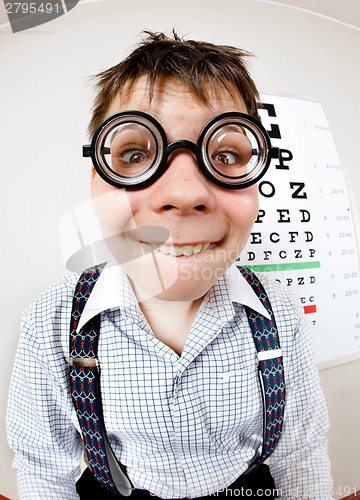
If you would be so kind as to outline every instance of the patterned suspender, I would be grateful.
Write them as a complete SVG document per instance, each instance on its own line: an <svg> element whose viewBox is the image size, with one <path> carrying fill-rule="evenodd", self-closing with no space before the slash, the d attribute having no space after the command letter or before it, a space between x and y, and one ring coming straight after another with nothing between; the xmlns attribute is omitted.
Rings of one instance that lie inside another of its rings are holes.
<svg viewBox="0 0 360 500"><path fill-rule="evenodd" d="M101 264L85 271L81 276L77 284L74 295L70 329L70 377L73 402L81 428L89 467L98 481L109 491L126 496L130 495L133 487L126 474L126 469L116 458L108 441L103 416L100 389L100 367L97 358L97 349L100 326L100 315L95 316L77 332L77 326L83 310L93 288L105 265ZM250 308L245 307L258 355L258 371L264 409L263 442L262 452L245 473L247 473L264 462L274 449L281 435L284 414L285 398L284 372L277 329L270 303L262 284L252 272L245 268L239 268L240 272L252 287L271 317L269 320Z"/></svg>
<svg viewBox="0 0 360 500"><path fill-rule="evenodd" d="M262 453L253 463L249 468L247 472L248 473L267 459L272 452L280 438L283 424L285 401L285 390L284 371L278 333L272 308L266 293L261 283L254 273L248 269L241 267L239 270L250 285L270 315L270 320L248 307L245 307L257 351L258 365L258 372L263 402L264 417L263 418L263 446Z"/></svg>
<svg viewBox="0 0 360 500"><path fill-rule="evenodd" d="M106 264L101 264L85 271L81 276L76 287L73 300L70 328L70 379L73 402L80 425L89 467L100 484L113 493L119 493L128 497L131 493L132 485L126 474L126 469L116 458L108 441L103 417L100 387L100 366L97 359L98 336L100 329L100 315L95 316L78 331L76 331L82 312L96 282Z"/></svg>

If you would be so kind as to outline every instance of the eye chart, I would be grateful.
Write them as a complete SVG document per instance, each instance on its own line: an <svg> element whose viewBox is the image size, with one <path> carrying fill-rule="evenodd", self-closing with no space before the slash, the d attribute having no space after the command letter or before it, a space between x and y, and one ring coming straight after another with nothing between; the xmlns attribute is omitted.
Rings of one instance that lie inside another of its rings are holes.
<svg viewBox="0 0 360 500"><path fill-rule="evenodd" d="M259 212L247 245L238 260L239 264L268 275L279 281L300 299L312 331L316 363L339 359L358 352L360 348L360 290L359 263L355 230L344 176L334 142L323 108L320 103L284 97L262 95L263 108L260 112L263 124L270 134L273 146L280 148L280 158L272 160L269 170L259 184Z"/></svg>

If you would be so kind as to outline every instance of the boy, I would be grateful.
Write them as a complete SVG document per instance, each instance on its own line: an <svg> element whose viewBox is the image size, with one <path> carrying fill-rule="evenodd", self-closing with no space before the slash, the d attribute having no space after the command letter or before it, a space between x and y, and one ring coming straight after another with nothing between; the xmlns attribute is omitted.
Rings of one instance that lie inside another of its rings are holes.
<svg viewBox="0 0 360 500"><path fill-rule="evenodd" d="M326 410L311 352L310 337L300 308L284 290L265 279L263 283L275 314L284 365L286 389L285 416L281 437L269 460L276 491L265 466L243 475L260 454L263 446L263 407L257 374L256 351L244 305L266 317L266 309L233 264L246 243L258 210L257 180L264 174L272 156L268 140L258 123L257 105L258 93L244 63L247 54L235 48L183 40L152 33L124 62L98 75L96 104L89 129L93 144L83 150L93 161L91 184L94 209L111 253L122 266L104 268L86 305L78 328L100 312L101 334L97 356L101 366L102 403L107 436L134 489L132 498L197 498L232 495L324 499L332 498L326 435L327 422ZM70 276L50 288L24 313L22 334L13 375L8 414L9 441L15 452L20 499L79 499L75 484L82 450L79 425L70 394L68 331L77 276ZM82 498L117 498L104 490L98 490L88 470L76 487ZM92 486L86 490L86 477ZM143 256L137 259L139 247Z"/></svg>

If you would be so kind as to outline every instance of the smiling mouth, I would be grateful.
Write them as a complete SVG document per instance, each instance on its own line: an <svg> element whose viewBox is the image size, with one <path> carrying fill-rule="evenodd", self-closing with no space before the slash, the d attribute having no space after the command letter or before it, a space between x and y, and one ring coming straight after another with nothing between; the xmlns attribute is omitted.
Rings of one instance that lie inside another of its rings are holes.
<svg viewBox="0 0 360 500"><path fill-rule="evenodd" d="M163 244L159 246L154 246L155 251L160 253L164 255L168 255L176 257L185 256L189 256L196 255L207 250L210 247L211 243L198 243L200 244L180 246L176 245L169 245Z"/></svg>

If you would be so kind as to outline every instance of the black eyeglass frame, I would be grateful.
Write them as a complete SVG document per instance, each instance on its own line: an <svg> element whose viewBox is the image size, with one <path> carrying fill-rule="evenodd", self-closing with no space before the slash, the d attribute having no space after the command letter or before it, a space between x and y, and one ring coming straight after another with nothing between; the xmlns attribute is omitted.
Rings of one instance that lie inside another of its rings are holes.
<svg viewBox="0 0 360 500"><path fill-rule="evenodd" d="M95 170L103 180L115 187L129 189L139 189L149 186L159 179L167 169L169 165L168 159L173 152L179 149L189 150L196 158L198 167L204 176L213 183L223 188L236 190L248 187L256 183L264 176L270 165L272 158L279 158L279 148L272 147L269 135L261 123L249 115L238 112L228 112L215 116L204 126L199 135L196 143L181 139L168 143L166 134L160 123L152 116L147 113L136 110L126 110L112 115L103 121L94 134L91 144L83 146L83 157L91 157ZM251 131L259 142L262 155L262 165L258 172L245 181L241 181L242 176L236 177L226 176L215 169L207 153L207 145L210 139L217 130L225 125L238 124L241 119L241 125ZM125 121L131 123L137 123L148 129L154 137L157 149L154 162L145 171L133 176L126 177L116 173L107 163L104 157L105 153L101 143L116 126Z"/></svg>

